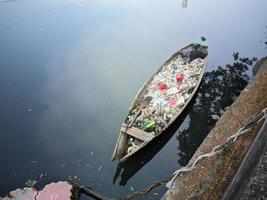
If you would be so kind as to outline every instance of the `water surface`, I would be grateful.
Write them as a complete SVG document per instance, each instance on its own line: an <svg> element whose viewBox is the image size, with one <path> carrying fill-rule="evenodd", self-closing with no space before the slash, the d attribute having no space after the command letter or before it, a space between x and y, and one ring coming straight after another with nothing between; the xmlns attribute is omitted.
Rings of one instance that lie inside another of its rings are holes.
<svg viewBox="0 0 267 200"><path fill-rule="evenodd" d="M36 186L41 187L46 183L58 180L66 180L70 177L106 195L115 197L131 192L131 188L139 189L158 179L164 178L176 169L186 164L217 119L238 95L249 79L251 62L233 58L233 52L238 52L241 58L261 57L266 55L266 24L267 15L265 11L267 2L263 0L212 1L206 0L188 2L187 8L183 8L179 0L162 1L158 0L141 1L69 0L0 0L0 147L1 166L0 175L0 196L18 187L23 187L28 179L40 180ZM145 80L174 52L191 42L199 40L200 36L206 36L209 46L209 59L206 76L194 105L189 108L182 121L177 122L167 137L143 154L142 160L137 160L119 168L110 159L118 135L118 131L133 98ZM157 199L167 189L161 188L148 198ZM229 67L227 73L218 66Z"/></svg>

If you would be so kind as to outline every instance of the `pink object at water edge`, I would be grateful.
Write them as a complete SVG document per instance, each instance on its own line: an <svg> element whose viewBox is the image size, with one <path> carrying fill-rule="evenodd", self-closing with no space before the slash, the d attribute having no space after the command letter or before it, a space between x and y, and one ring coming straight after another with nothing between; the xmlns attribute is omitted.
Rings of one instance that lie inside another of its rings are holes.
<svg viewBox="0 0 267 200"><path fill-rule="evenodd" d="M40 191L38 191L33 188L28 188L30 187L15 190L9 193L9 196L2 198L0 196L0 200L70 200L72 195L71 191L73 186L70 183L66 182L60 182L62 181L55 183L51 183L47 185Z"/></svg>
<svg viewBox="0 0 267 200"><path fill-rule="evenodd" d="M0 196L0 200L35 200L36 194L37 196L38 191L33 188L27 188L29 187L21 189L17 189L15 190L10 192L9 195L9 196L2 198Z"/></svg>
<svg viewBox="0 0 267 200"><path fill-rule="evenodd" d="M71 185L67 182L58 182L56 183L52 183L46 186L45 187L44 189L39 192L36 198L36 200L67 200L71 198L71 193L72 185Z"/></svg>

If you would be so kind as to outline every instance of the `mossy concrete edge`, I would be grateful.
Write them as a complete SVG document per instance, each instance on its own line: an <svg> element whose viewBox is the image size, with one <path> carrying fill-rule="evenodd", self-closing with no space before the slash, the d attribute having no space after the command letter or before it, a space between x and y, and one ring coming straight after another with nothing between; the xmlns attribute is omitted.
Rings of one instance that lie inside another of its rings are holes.
<svg viewBox="0 0 267 200"><path fill-rule="evenodd" d="M223 195L233 176L234 176L259 130L260 126L258 126L250 130L248 134L242 136L233 144L229 150L206 160L199 164L193 171L184 173L178 176L173 183L173 187L168 190L162 198L162 200L198 199L203 200L208 199L219 200ZM214 128L212 129L189 162L192 163L197 157L210 151L215 146L224 142L230 136L238 130L247 120L261 112L267 105L267 59L261 63L256 75L241 93L234 103L229 107L227 109L217 122Z"/></svg>

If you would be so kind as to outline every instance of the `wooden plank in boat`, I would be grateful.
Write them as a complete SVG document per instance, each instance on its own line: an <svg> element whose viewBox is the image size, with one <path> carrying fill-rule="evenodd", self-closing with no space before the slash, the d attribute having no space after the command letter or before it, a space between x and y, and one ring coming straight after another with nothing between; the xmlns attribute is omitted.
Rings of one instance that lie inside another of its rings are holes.
<svg viewBox="0 0 267 200"><path fill-rule="evenodd" d="M154 136L152 133L148 133L148 132L142 130L135 127L130 127L132 128L127 129L126 133L129 135L130 135L145 142L149 142Z"/></svg>

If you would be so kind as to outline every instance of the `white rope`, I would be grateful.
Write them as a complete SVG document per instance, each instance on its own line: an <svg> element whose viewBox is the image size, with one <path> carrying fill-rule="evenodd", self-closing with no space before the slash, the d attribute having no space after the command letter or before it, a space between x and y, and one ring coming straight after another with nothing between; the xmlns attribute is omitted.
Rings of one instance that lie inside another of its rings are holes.
<svg viewBox="0 0 267 200"><path fill-rule="evenodd" d="M220 153L221 152L226 148L237 140L237 138L251 130L254 127L245 128L249 125L247 124L241 128L234 134L227 138L226 142L222 144L218 145L213 148L211 152L201 155L193 162L193 164L188 166L188 165L177 170L173 173L173 177L166 185L166 187L171 188L172 185L177 176L182 172L187 172L193 170L198 163L202 160L213 156ZM266 120L267 118L267 108L264 108L261 113L263 113L263 115L261 118L254 122L252 123L255 124L259 123L263 120Z"/></svg>

